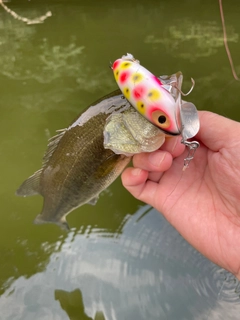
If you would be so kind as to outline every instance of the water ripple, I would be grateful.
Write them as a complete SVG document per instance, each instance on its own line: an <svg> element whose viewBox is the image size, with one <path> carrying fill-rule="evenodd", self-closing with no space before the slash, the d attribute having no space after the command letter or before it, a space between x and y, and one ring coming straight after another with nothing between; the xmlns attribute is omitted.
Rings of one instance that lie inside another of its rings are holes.
<svg viewBox="0 0 240 320"><path fill-rule="evenodd" d="M168 223L158 212L148 206L143 206L132 216L127 217L121 227L121 235L117 231L116 236L108 237L102 228L93 228L87 227L83 233L78 230L72 230L65 239L59 239L56 245L57 251L51 254L49 263L46 270L27 279L22 277L13 282L0 300L0 308L6 319L29 319L30 308L34 309L35 317L39 319L65 319L62 315L63 310L68 313L74 312L72 305L83 305L82 311L88 319L95 319L96 315L102 319L152 319L179 319L179 313L182 319L222 319L223 310L229 310L228 314L234 319L236 314L240 312L239 289L239 283L233 276L216 266L191 247ZM42 245L47 251L52 250L47 243ZM13 318L17 311L23 318ZM56 298L60 303L56 304ZM15 307L11 307L12 302Z"/></svg>

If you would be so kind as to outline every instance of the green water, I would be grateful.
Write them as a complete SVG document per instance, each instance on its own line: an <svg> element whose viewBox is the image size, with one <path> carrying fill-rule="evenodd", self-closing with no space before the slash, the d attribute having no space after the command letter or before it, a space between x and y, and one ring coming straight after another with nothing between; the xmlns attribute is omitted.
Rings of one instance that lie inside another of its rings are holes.
<svg viewBox="0 0 240 320"><path fill-rule="evenodd" d="M194 78L196 85L188 100L193 101L199 110L209 110L240 121L240 83L233 78L223 42L223 35L218 5L218 1L117 1L62 0L36 1L12 0L7 6L22 16L33 18L43 15L50 10L53 15L40 25L28 25L14 19L0 7L0 135L0 161L1 173L0 196L1 201L0 220L0 319L42 319L152 319L237 319L240 311L239 288L234 278L205 259L185 242L156 211L134 199L123 188L119 179L102 194L96 206L84 206L71 213L67 218L72 230L67 234L54 225L35 226L32 222L41 209L42 197L18 198L14 194L21 182L41 166L41 159L46 147L48 138L55 134L55 130L66 127L87 105L117 88L108 64L130 51L143 65L157 75L171 74L181 70L184 76L183 91L187 92L191 85L190 77ZM239 39L240 31L240 17L239 1L223 1L229 45L237 73L240 77Z"/></svg>

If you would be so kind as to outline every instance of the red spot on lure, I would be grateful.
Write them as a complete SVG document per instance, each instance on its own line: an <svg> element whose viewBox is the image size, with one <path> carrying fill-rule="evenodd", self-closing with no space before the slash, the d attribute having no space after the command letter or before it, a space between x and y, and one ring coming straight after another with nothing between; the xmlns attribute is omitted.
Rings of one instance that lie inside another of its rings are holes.
<svg viewBox="0 0 240 320"><path fill-rule="evenodd" d="M130 75L130 73L128 72L121 72L120 77L119 75L119 80L121 84L124 84Z"/></svg>
<svg viewBox="0 0 240 320"><path fill-rule="evenodd" d="M162 86L162 81L161 83L160 79L155 76L153 76L153 80L158 84Z"/></svg>
<svg viewBox="0 0 240 320"><path fill-rule="evenodd" d="M118 66L120 64L120 60L116 60L113 64L112 67L114 71Z"/></svg>
<svg viewBox="0 0 240 320"><path fill-rule="evenodd" d="M143 86L140 85L138 86L137 87L133 89L133 97L137 100L141 98L143 98L143 96L144 96L146 92L146 88Z"/></svg>

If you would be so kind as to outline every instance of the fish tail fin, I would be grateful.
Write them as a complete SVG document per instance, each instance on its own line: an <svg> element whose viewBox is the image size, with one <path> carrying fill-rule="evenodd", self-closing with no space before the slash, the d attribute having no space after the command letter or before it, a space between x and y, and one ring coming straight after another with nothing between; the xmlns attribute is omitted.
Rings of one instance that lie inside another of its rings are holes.
<svg viewBox="0 0 240 320"><path fill-rule="evenodd" d="M34 221L34 224L38 224L53 223L58 225L62 229L66 231L69 231L70 229L68 224L64 216L63 218L62 216L61 220L47 220L43 218L42 214L41 214L37 215L37 216Z"/></svg>
<svg viewBox="0 0 240 320"><path fill-rule="evenodd" d="M22 183L20 187L17 189L16 194L18 196L23 196L23 197L35 195L40 193L40 178L42 170L41 169L37 171Z"/></svg>

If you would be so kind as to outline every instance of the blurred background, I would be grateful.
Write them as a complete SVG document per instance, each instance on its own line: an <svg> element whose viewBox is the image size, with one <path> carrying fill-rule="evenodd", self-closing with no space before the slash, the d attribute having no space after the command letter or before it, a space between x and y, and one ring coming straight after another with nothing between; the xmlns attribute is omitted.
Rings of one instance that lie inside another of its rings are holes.
<svg viewBox="0 0 240 320"><path fill-rule="evenodd" d="M193 102L199 110L209 110L240 121L240 83L233 78L223 41L223 34L218 1L191 0L147 0L98 1L88 0L13 0L5 4L19 15L29 18L36 18L51 10L52 15L41 24L29 25L15 19L0 6L0 135L0 161L1 173L0 196L1 202L0 221L0 319L6 320L111 319L151 320L168 319L239 319L240 307L240 286L238 281L230 274L211 263L189 245L164 219L156 210L136 200L123 188L119 179L101 195L96 206L85 205L72 212L67 219L71 228L67 234L55 225L36 226L32 222L41 209L43 199L38 196L24 199L15 196L15 191L24 179L40 168L47 141L59 129L67 127L80 112L94 101L117 88L109 64L127 52L131 53L148 69L156 75L171 74L181 70L184 76L183 91L187 92L191 85L190 77L194 78L196 85L188 100ZM228 42L237 74L240 75L239 41L240 29L240 13L239 0L223 1Z"/></svg>

